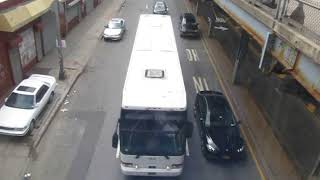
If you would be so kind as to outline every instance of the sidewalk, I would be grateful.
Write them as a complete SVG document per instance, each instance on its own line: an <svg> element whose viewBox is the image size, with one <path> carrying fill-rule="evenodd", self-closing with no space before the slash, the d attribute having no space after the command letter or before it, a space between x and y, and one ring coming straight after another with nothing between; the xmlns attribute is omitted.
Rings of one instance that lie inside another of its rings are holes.
<svg viewBox="0 0 320 180"><path fill-rule="evenodd" d="M59 68L59 64L58 55L56 49L51 52L42 58L27 74L28 75L36 73L51 75L56 77L58 85L55 91L55 96L54 100L45 110L39 119L39 122L36 124L37 128L33 131L32 136L16 139L18 138L2 136L0 138L0 159L2 163L0 165L0 179L12 180L21 179L26 171L28 164L32 158L36 157L38 144L48 128L56 113L60 110L60 106L69 92L73 85L81 74L90 58L92 52L100 40L100 36L103 30L104 25L114 14L118 12L124 0L104 0L96 9L87 16L70 32L66 38L67 48L63 49L64 59L64 65L66 78L62 81L58 80Z"/></svg>
<svg viewBox="0 0 320 180"><path fill-rule="evenodd" d="M292 180L301 179L296 172L295 167L274 135L266 120L258 106L255 103L253 98L245 87L237 86L232 84L232 77L233 65L225 53L225 51L218 41L213 38L209 38L206 32L208 32L208 25L203 17L198 17L200 28L203 33L202 41L210 58L209 58L214 69L222 89L227 97L234 112L237 119L241 120L241 130L244 137L248 143L248 148L247 152L252 154L253 158L257 165L257 167L262 179L283 180ZM191 7L190 3L187 4Z"/></svg>
<svg viewBox="0 0 320 180"><path fill-rule="evenodd" d="M45 118L46 121L41 125L39 132L33 142L32 148L35 148L38 144L60 106L69 92L71 88L83 71L86 65L90 58L91 54L100 38L104 25L111 16L119 10L122 1L112 0L104 0L101 5L97 7L97 9L87 16L78 26L73 29L66 39L67 44L67 48L63 50L64 58L65 80L58 80L59 70L59 62L58 57L57 50L55 50L48 55L43 58L39 63L35 65L29 73L32 74L36 73L43 74L48 74L53 76L57 78L58 85L55 93L60 95L58 101L55 105L50 111L48 118Z"/></svg>

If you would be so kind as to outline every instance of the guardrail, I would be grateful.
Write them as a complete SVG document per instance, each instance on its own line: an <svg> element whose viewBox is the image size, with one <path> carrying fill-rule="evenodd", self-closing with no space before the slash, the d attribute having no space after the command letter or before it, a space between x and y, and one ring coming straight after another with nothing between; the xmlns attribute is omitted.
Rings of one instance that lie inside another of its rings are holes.
<svg viewBox="0 0 320 180"><path fill-rule="evenodd" d="M319 45L320 45L320 0L245 0L248 2L259 8L272 16L279 21L287 24L296 30L302 33L309 38Z"/></svg>

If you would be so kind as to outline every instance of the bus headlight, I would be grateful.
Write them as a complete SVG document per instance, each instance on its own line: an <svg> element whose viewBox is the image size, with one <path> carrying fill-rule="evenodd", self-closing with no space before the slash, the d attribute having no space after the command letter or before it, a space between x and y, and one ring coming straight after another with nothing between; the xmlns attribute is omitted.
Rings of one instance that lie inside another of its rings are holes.
<svg viewBox="0 0 320 180"><path fill-rule="evenodd" d="M183 167L183 164L172 164L171 168L174 169L178 169Z"/></svg>
<svg viewBox="0 0 320 180"><path fill-rule="evenodd" d="M133 163L129 163L121 162L121 164L125 167L133 167ZM137 165L136 164L136 166L137 166Z"/></svg>

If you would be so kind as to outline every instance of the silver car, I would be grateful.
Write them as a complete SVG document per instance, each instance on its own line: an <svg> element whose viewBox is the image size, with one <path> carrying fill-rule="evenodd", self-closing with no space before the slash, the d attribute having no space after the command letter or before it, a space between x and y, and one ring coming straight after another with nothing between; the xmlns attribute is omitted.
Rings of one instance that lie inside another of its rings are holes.
<svg viewBox="0 0 320 180"><path fill-rule="evenodd" d="M108 25L105 26L105 28L103 36L105 40L121 40L125 31L125 20L120 18L113 18L109 21Z"/></svg>

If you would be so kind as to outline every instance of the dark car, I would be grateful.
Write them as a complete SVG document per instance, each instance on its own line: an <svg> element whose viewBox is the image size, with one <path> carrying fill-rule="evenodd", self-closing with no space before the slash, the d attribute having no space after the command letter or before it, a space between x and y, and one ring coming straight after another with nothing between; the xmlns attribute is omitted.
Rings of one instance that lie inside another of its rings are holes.
<svg viewBox="0 0 320 180"><path fill-rule="evenodd" d="M156 2L153 9L153 13L155 14L159 14L164 15L168 13L168 8L165 2L163 1L156 1Z"/></svg>
<svg viewBox="0 0 320 180"><path fill-rule="evenodd" d="M214 91L200 91L196 97L194 108L194 115L197 122L198 127L201 140L201 148L202 152L207 159L242 159L244 156L244 144L243 140L240 135L239 124L236 120L230 107L226 99L222 93Z"/></svg>
<svg viewBox="0 0 320 180"><path fill-rule="evenodd" d="M198 37L200 35L200 31L197 23L196 20L195 16L191 13L185 13L180 16L180 23L179 28L180 32L180 36L189 36Z"/></svg>

